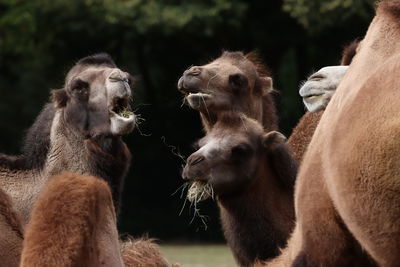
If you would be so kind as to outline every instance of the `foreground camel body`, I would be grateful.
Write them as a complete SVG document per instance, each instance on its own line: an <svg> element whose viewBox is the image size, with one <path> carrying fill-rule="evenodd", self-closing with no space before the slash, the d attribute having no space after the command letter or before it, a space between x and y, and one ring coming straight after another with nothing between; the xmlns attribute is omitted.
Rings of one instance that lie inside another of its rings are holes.
<svg viewBox="0 0 400 267"><path fill-rule="evenodd" d="M133 130L135 119L133 113L129 112L127 116L121 116L122 110L129 110L129 100L131 96L130 81L130 75L117 68L111 58L105 54L99 54L81 59L69 72L66 78L64 88L52 91L52 103L46 105L30 129L25 139L23 155L15 157L0 154L0 187L6 191L12 198L16 209L21 215L24 223L28 222L31 210L37 196L49 177L65 170L73 171L79 173L89 173L105 179L110 185L112 189L114 202L117 209L124 178L128 169L130 161L130 153L120 136L128 133Z"/></svg>
<svg viewBox="0 0 400 267"><path fill-rule="evenodd" d="M199 180L210 184L217 196L217 200L221 213L221 219L225 236L231 249L238 263L242 266L250 266L257 260L264 260L277 255L279 251L278 247L283 247L294 224L293 193L293 184L295 179L297 168L288 151L283 135L275 131L265 134L262 125L240 113L223 112L210 132L203 138L199 142L200 149L189 157L183 172L184 179Z"/></svg>
<svg viewBox="0 0 400 267"><path fill-rule="evenodd" d="M224 52L221 56L210 63L202 66L194 66L185 71L178 82L178 89L185 94L185 99L192 108L199 111L206 132L210 130L216 121L218 114L224 111L237 111L242 112L249 117L257 120L263 125L266 131L277 130L277 121L276 110L271 93L273 90L271 77L267 70L253 54L249 54L245 55L241 52Z"/></svg>
<svg viewBox="0 0 400 267"><path fill-rule="evenodd" d="M104 266L116 267L121 266L144 266L168 266L167 262L162 258L154 244L148 241L141 240L134 242L124 242L121 256L116 221L116 217L110 190L106 182L96 177L79 175L70 173L63 173L51 179L42 192L34 206L31 219L27 226L21 259L21 267L28 266L58 266L62 267L73 266L91 267ZM129 253L135 253L134 257L128 257Z"/></svg>
<svg viewBox="0 0 400 267"><path fill-rule="evenodd" d="M397 266L400 261L399 247L400 243L400 198L399 139L399 120L400 106L397 102L400 97L398 88L400 68L399 62L400 50L400 0L382 1L377 10L377 14L371 24L349 69L321 119L302 164L297 181L295 194L297 222L296 227L288 246L279 258L270 263L271 266L288 266L292 263L305 266L341 266L364 260L366 256L362 257L354 252L358 244L381 266Z"/></svg>

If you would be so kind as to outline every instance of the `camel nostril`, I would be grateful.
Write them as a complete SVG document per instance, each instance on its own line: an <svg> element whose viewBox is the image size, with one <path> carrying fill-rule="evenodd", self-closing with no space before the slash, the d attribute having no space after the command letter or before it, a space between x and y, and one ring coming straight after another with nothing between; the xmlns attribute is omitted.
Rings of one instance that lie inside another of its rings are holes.
<svg viewBox="0 0 400 267"><path fill-rule="evenodd" d="M129 80L129 78L127 74L119 70L115 70L110 74L108 79L112 82L128 82Z"/></svg>
<svg viewBox="0 0 400 267"><path fill-rule="evenodd" d="M201 73L201 68L199 67L193 67L189 69L184 72L184 75L189 76L199 76Z"/></svg>
<svg viewBox="0 0 400 267"><path fill-rule="evenodd" d="M326 78L325 76L319 73L315 73L309 77L308 80L309 81L319 81Z"/></svg>
<svg viewBox="0 0 400 267"><path fill-rule="evenodd" d="M193 155L191 156L190 156L188 160L188 164L191 166L193 166L203 161L204 159L205 161L205 157L201 155Z"/></svg>

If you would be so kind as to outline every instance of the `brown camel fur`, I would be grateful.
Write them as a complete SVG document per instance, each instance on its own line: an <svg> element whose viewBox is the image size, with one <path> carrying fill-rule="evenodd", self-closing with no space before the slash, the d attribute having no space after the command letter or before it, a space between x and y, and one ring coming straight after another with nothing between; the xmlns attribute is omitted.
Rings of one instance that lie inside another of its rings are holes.
<svg viewBox="0 0 400 267"><path fill-rule="evenodd" d="M351 64L352 60L356 54L360 43L360 40L356 39L357 40L354 40L344 48L342 53L342 57L340 61L340 65L346 66Z"/></svg>
<svg viewBox="0 0 400 267"><path fill-rule="evenodd" d="M21 253L22 248L23 232L23 227L18 213L14 210L12 202L8 195L4 191L0 189L0 252L0 267L15 267L19 266L19 261Z"/></svg>
<svg viewBox="0 0 400 267"><path fill-rule="evenodd" d="M296 227L288 246L280 257L272 262L270 266L283 266L282 262L296 266L339 266L360 264L366 257L354 252L359 244L379 266L398 266L400 259L399 249L400 243L400 214L399 151L399 120L400 106L397 102L400 97L398 88L400 68L400 0L381 1L378 7L377 13L368 30L347 73L321 119L303 161L296 184L295 201L297 220Z"/></svg>
<svg viewBox="0 0 400 267"><path fill-rule="evenodd" d="M110 185L112 189L114 202L117 210L124 179L130 163L130 152L120 136L130 132L134 128L135 119L133 114L124 117L119 114L124 110L129 110L129 100L131 96L130 83L130 75L117 68L111 58L105 54L98 54L80 60L69 72L66 78L64 88L52 91L52 103L46 105L28 132L24 143L23 154L19 156L11 156L0 154L0 187L12 197L15 207L21 215L24 223L28 222L32 207L41 189L49 177L65 170L81 173L88 173L105 179Z"/></svg>
<svg viewBox="0 0 400 267"><path fill-rule="evenodd" d="M211 185L216 195L221 214L221 219L225 236L232 251L238 263L242 266L250 266L257 260L265 260L278 254L279 248L284 246L288 236L294 225L293 188L297 167L290 155L283 135L274 131L265 134L262 125L240 113L222 112L213 128L199 142L200 149L192 154L188 159L183 174L184 179L199 180Z"/></svg>
<svg viewBox="0 0 400 267"><path fill-rule="evenodd" d="M185 100L190 107L200 112L201 117L205 131L210 131L215 122L219 113L223 111L237 111L242 112L248 116L257 120L263 125L266 131L277 130L277 118L275 105L271 93L273 90L271 76L266 68L256 56L252 53L245 55L241 52L224 52L221 56L208 64L200 66L193 66L184 72L178 83L178 89L185 94Z"/></svg>
<svg viewBox="0 0 400 267"><path fill-rule="evenodd" d="M93 266L124 266L123 259L126 266L168 266L168 264L158 251L156 246L149 240L132 241L123 243L121 249L119 244L115 212L109 187L106 182L101 179L92 176L69 173L63 173L57 176L52 177L42 192L34 206L31 219L26 228L26 232L21 259L21 266L83 266L88 267Z"/></svg>

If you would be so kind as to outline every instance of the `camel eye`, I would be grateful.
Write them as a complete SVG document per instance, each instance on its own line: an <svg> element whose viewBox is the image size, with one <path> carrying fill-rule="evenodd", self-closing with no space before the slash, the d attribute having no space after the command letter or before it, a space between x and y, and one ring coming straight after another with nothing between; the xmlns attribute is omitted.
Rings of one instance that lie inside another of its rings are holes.
<svg viewBox="0 0 400 267"><path fill-rule="evenodd" d="M133 87L135 83L137 80L137 78L133 76L128 73L126 74L128 74L127 81L130 87Z"/></svg>
<svg viewBox="0 0 400 267"><path fill-rule="evenodd" d="M232 87L234 89L240 89L248 86L248 80L246 76L240 73L236 73L229 76L229 83Z"/></svg>
<svg viewBox="0 0 400 267"><path fill-rule="evenodd" d="M81 101L87 101L88 99L88 94L89 84L86 82L80 79L77 79L73 81L70 88L71 88L71 95L75 98Z"/></svg>
<svg viewBox="0 0 400 267"><path fill-rule="evenodd" d="M71 89L72 91L76 91L81 92L89 88L89 84L86 82L80 79L76 79L71 85Z"/></svg>
<svg viewBox="0 0 400 267"><path fill-rule="evenodd" d="M247 144L240 144L236 146L235 146L231 149L231 153L232 159L241 159L244 157L251 155L252 151L252 148Z"/></svg>
<svg viewBox="0 0 400 267"><path fill-rule="evenodd" d="M192 144L192 148L196 151L200 149L201 145L200 147L199 141L197 141Z"/></svg>

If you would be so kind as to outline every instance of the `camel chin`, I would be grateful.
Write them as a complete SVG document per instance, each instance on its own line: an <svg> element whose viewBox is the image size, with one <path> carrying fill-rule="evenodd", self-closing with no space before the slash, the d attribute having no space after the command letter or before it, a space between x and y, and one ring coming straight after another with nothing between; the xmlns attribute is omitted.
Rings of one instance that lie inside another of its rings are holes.
<svg viewBox="0 0 400 267"><path fill-rule="evenodd" d="M192 109L198 110L202 108L206 108L210 99L212 98L212 95L210 94L202 93L198 92L200 93L189 93L186 97L186 99L189 105Z"/></svg>
<svg viewBox="0 0 400 267"><path fill-rule="evenodd" d="M136 117L134 113L130 113L126 115L120 115L114 112L110 112L110 129L112 134L115 135L125 135L131 133L135 127Z"/></svg>
<svg viewBox="0 0 400 267"><path fill-rule="evenodd" d="M339 84L346 72L349 66L329 66L323 68L311 75L300 89L299 92L300 96L303 98L303 102L309 112L316 112L326 108L337 88Z"/></svg>

